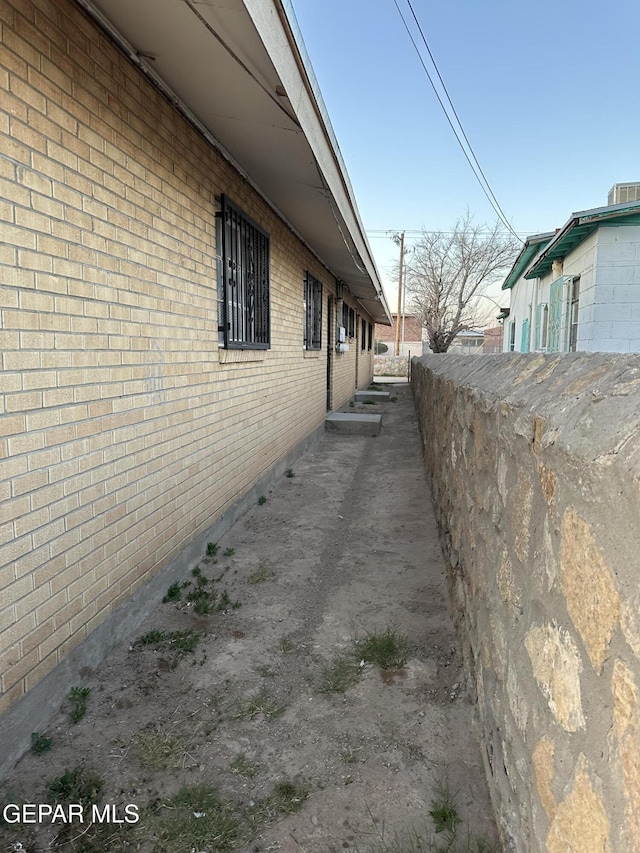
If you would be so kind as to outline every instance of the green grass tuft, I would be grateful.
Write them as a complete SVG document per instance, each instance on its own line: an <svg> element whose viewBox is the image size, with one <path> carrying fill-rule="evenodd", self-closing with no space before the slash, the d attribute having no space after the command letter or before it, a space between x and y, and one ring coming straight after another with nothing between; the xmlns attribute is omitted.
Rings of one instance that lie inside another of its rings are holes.
<svg viewBox="0 0 640 853"><path fill-rule="evenodd" d="M162 600L164 604L165 603L175 601L180 601L182 594L182 585L178 582L174 582L176 583L171 584Z"/></svg>
<svg viewBox="0 0 640 853"><path fill-rule="evenodd" d="M39 755L43 754L51 750L53 743L53 739L40 733L34 732L32 735L32 744L31 749L34 754Z"/></svg>
<svg viewBox="0 0 640 853"><path fill-rule="evenodd" d="M367 663L372 663L385 670L400 669L406 664L409 648L408 640L393 627L389 627L381 632L369 632L363 639L355 641L354 648L355 655Z"/></svg>
<svg viewBox="0 0 640 853"><path fill-rule="evenodd" d="M335 657L331 663L325 665L322 670L318 690L321 694L328 695L344 692L354 685L359 681L362 670L358 662L352 654L343 654Z"/></svg>
<svg viewBox="0 0 640 853"><path fill-rule="evenodd" d="M262 583L274 577L275 577L275 572L269 568L267 564L261 561L257 569L248 576L248 582L252 584L257 584Z"/></svg>
<svg viewBox="0 0 640 853"><path fill-rule="evenodd" d="M448 785L446 782L440 782L435 788L434 793L434 797L431 803L431 808L429 814L433 821L436 833L447 833L454 836L461 821Z"/></svg>

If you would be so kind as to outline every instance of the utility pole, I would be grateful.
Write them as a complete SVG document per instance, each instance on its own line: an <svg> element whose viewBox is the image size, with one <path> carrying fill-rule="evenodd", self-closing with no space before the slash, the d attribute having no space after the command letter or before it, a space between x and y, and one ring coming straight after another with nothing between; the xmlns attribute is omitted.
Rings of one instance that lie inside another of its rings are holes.
<svg viewBox="0 0 640 853"><path fill-rule="evenodd" d="M400 343L402 303L403 268L404 264L404 246L405 232L403 231L400 235L399 241L400 249L399 276L398 283L398 305L396 321L395 353L396 357L400 355Z"/></svg>

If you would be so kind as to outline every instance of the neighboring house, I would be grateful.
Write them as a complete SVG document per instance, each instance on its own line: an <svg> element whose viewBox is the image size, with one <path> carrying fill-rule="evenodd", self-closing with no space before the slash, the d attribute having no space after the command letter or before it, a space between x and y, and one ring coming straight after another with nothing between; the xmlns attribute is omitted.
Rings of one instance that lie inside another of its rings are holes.
<svg viewBox="0 0 640 853"><path fill-rule="evenodd" d="M640 352L640 201L632 201L574 213L562 229L528 238L502 287L511 291L510 311L505 320L504 351L539 351L558 352L575 351ZM616 185L610 197L618 197L614 191L624 185Z"/></svg>
<svg viewBox="0 0 640 853"><path fill-rule="evenodd" d="M427 351L425 337L425 331L419 315L401 315L400 324L400 355L407 356L410 352L412 356L419 356ZM375 339L384 343L388 348L386 355L395 355L397 314L393 313L391 326L379 324L375 326Z"/></svg>
<svg viewBox="0 0 640 853"><path fill-rule="evenodd" d="M3 546L0 550L0 709L3 713L0 766L17 756L75 682L148 613L174 578L200 558L209 535L224 528L322 430L326 410L340 407L373 377L373 324L390 322L390 315L342 161L287 0L230 0L224 3L157 3L153 0L3 0L0 61L1 329L3 352L0 464Z"/></svg>
<svg viewBox="0 0 640 853"><path fill-rule="evenodd" d="M491 328L484 329L484 342L481 350L482 354L490 354L501 353L503 350L503 336L504 328L502 324Z"/></svg>
<svg viewBox="0 0 640 853"><path fill-rule="evenodd" d="M471 329L458 332L449 348L448 352L456 354L471 354L473 355L481 353L484 342L484 331L477 329Z"/></svg>

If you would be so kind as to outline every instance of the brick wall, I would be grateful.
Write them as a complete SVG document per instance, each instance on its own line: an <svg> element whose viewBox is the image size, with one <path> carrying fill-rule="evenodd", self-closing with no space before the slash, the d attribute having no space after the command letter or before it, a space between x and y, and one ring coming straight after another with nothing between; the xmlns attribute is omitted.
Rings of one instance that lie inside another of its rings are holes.
<svg viewBox="0 0 640 853"><path fill-rule="evenodd" d="M3 506L0 557L0 711L4 711L39 682L117 608L255 484L261 475L322 423L325 412L327 322L324 317L323 351L316 356L302 351L304 270L324 283L324 300L334 287L332 277L240 177L202 139L75 5L65 0L0 0L0 172L2 397L0 407L0 496ZM224 191L271 235L271 350L259 353L233 353L218 349L215 218L216 198ZM353 355L343 362L352 379L356 381ZM338 406L345 391L341 374L336 382Z"/></svg>
<svg viewBox="0 0 640 853"><path fill-rule="evenodd" d="M428 470L447 557L452 601L463 647L469 690L473 694L492 795L506 850L522 853L581 851L632 853L640 850L640 599L638 588L640 441L640 357L596 354L534 355L491 355L475 359L447 354L413 360L412 377Z"/></svg>
<svg viewBox="0 0 640 853"><path fill-rule="evenodd" d="M423 338L423 328L419 317L414 315L404 315L404 331L403 340L409 342L421 342ZM397 314L392 314L393 323L392 327L380 324L375 324L375 338L391 345L390 350L395 343L396 337L396 326ZM402 330L402 320L401 322L401 332Z"/></svg>

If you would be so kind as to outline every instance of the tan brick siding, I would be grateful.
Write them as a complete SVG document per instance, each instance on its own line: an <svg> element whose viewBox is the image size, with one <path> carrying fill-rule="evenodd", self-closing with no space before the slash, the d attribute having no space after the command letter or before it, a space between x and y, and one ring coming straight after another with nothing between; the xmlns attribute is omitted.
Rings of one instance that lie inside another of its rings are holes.
<svg viewBox="0 0 640 853"><path fill-rule="evenodd" d="M321 423L325 413L327 319L324 315L323 349L317 358L303 357L303 275L307 269L323 283L324 302L335 286L332 277L255 192L205 142L91 22L69 1L0 0L0 136L1 322L0 495L3 505L0 553L0 712L30 689L140 585L201 532L292 447ZM271 235L271 348L255 361L222 363L217 344L215 204L224 191ZM336 363L336 399L349 397L356 383L354 349Z"/></svg>

